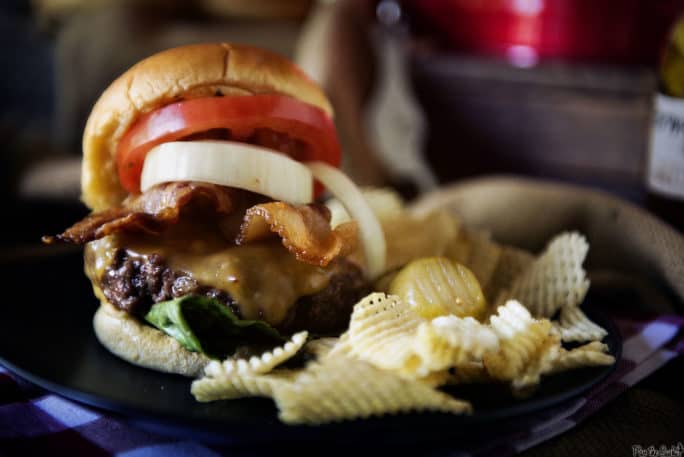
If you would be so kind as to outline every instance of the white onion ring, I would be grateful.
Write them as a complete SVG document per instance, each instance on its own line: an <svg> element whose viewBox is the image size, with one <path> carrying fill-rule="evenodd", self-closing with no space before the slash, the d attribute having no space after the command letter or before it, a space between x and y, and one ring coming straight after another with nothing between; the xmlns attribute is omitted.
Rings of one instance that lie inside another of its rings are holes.
<svg viewBox="0 0 684 457"><path fill-rule="evenodd" d="M186 142L169 142L158 145L150 150L145 160L141 177L141 188L143 192L160 183L179 181L189 181L204 182L243 189L293 204L302 204L311 203L313 196L313 179L311 173L307 167L283 154L264 148L248 144L224 141L190 141Z"/></svg>

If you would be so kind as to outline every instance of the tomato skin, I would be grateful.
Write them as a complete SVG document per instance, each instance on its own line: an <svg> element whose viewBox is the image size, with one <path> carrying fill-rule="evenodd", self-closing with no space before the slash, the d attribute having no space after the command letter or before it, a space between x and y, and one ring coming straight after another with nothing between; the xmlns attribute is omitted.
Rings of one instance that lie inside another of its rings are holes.
<svg viewBox="0 0 684 457"><path fill-rule="evenodd" d="M231 141L247 141L257 129L269 129L299 141L305 145L300 157L292 157L301 161L323 161L339 168L341 156L334 125L329 116L319 108L286 96L276 95L249 95L247 96L209 97L187 100L170 104L141 116L121 139L117 152L117 166L121 184L128 191L135 194L140 192L140 178L145 158L150 149L161 143L178 140L190 135L214 129L230 129Z"/></svg>

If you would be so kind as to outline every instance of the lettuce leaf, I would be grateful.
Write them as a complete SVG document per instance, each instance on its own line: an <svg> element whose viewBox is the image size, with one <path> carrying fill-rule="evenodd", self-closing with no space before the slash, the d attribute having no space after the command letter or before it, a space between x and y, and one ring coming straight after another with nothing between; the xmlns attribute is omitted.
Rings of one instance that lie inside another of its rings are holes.
<svg viewBox="0 0 684 457"><path fill-rule="evenodd" d="M175 339L183 346L191 351L203 353L212 358L222 358L233 354L237 348L251 344L277 343L285 341L279 332L264 321L239 319L227 306L215 299L208 297L196 295L187 295L176 299L157 303L153 306L145 317L146 321Z"/></svg>

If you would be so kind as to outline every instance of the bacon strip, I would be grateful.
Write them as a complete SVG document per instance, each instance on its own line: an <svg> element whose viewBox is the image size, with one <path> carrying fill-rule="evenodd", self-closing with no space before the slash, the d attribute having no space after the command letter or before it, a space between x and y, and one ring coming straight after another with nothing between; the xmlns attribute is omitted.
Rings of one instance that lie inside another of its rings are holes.
<svg viewBox="0 0 684 457"><path fill-rule="evenodd" d="M212 205L216 213L229 214L234 210L234 203L235 197L240 191L222 186L210 184L193 182L174 182L155 186L146 192L135 197L126 202L125 206L136 212L141 212L165 219L177 219L181 208L187 205L192 201L202 200Z"/></svg>
<svg viewBox="0 0 684 457"><path fill-rule="evenodd" d="M343 256L355 250L357 239L357 224L350 221L331 230L329 209L321 205L305 205L296 207L283 202L271 202L254 205L261 197L251 193L209 184L186 182L159 185L138 196L129 198L122 206L89 215L55 237L44 237L43 242L50 243L56 240L77 244L83 244L118 232L160 234L171 225L178 222L182 209L192 202L205 204L208 209L223 218L217 220L227 238L239 244L249 243L279 236L284 246L300 261L324 267L338 256Z"/></svg>
<svg viewBox="0 0 684 457"><path fill-rule="evenodd" d="M281 238L284 246L300 261L324 267L337 256L346 255L354 249L357 241L357 227L356 222L348 222L340 225L332 230L330 226L330 211L323 205L306 205L295 207L283 202L271 202L250 207L246 212L236 242L242 244L258 241L277 235Z"/></svg>
<svg viewBox="0 0 684 457"><path fill-rule="evenodd" d="M158 220L153 216L142 213L136 213L121 207L119 207L89 215L66 230L62 233L54 237L48 236L43 236L43 242L50 244L56 240L77 244L83 244L101 238L110 234L122 231L135 232L144 232L154 234L159 234L166 225L164 221Z"/></svg>
<svg viewBox="0 0 684 457"><path fill-rule="evenodd" d="M54 242L55 238L62 241L78 244L83 244L117 232L142 232L154 234L159 234L170 225L177 223L180 216L181 209L192 202L202 201L208 204L216 213L225 215L235 211L236 190L210 184L187 182L179 182L159 185L142 194L128 199L122 206L91 214L86 217L55 237L44 237L43 241L47 243Z"/></svg>

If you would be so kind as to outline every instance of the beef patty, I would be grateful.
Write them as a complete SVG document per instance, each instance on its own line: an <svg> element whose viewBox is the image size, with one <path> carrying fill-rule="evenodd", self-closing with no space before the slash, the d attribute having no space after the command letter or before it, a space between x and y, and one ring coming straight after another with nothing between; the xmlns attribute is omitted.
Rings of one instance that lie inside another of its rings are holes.
<svg viewBox="0 0 684 457"><path fill-rule="evenodd" d="M229 307L237 316L241 318L239 307L233 298L225 291L203 285L186 272L171 270L160 255L132 256L124 248L118 248L115 254L113 262L107 267L98 284L108 301L116 307L140 318L144 317L154 303L168 300L190 294L204 295L214 298ZM337 273L331 278L327 286L317 293L299 298L278 329L285 332L304 330L323 334L337 332L345 329L348 325L353 305L370 291L370 286L357 266L346 260L340 259L335 261Z"/></svg>

